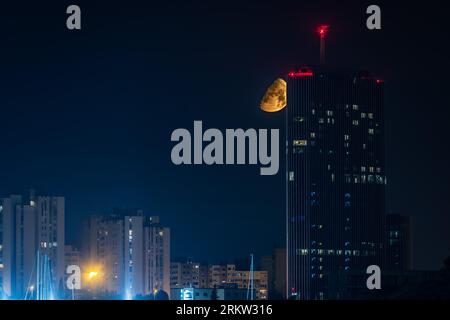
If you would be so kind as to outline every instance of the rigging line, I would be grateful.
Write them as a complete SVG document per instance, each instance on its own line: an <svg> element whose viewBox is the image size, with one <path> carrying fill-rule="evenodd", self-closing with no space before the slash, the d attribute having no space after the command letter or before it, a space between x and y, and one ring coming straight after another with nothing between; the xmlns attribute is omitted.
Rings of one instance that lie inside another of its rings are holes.
<svg viewBox="0 0 450 320"><path fill-rule="evenodd" d="M28 293L30 290L30 286L31 288L30 284L32 280L34 272L36 268L36 254L34 257L33 266L30 277L28 283L26 292L24 300L27 300Z"/></svg>

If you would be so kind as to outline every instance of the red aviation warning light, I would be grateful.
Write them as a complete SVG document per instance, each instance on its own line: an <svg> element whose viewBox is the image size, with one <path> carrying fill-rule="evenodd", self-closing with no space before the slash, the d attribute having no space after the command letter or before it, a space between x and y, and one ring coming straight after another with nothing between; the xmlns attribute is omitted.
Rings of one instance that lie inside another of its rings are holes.
<svg viewBox="0 0 450 320"><path fill-rule="evenodd" d="M320 26L319 26L317 30L321 38L324 38L326 35L328 31L329 26L327 25L322 25Z"/></svg>
<svg viewBox="0 0 450 320"><path fill-rule="evenodd" d="M302 67L297 71L293 71L288 73L288 76L291 77L310 77L314 76L313 70L311 68L307 67Z"/></svg>

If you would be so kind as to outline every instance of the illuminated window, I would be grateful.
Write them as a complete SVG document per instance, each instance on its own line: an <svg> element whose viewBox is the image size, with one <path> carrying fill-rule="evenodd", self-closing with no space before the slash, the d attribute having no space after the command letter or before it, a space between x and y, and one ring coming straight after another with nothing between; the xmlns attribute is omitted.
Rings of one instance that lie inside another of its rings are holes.
<svg viewBox="0 0 450 320"><path fill-rule="evenodd" d="M359 124L359 120L353 120L352 123L353 125L358 126Z"/></svg>
<svg viewBox="0 0 450 320"><path fill-rule="evenodd" d="M308 249L301 249L300 251L300 255L307 255L308 253Z"/></svg>
<svg viewBox="0 0 450 320"><path fill-rule="evenodd" d="M373 119L373 113L368 113L368 117L369 119Z"/></svg>
<svg viewBox="0 0 450 320"><path fill-rule="evenodd" d="M327 110L326 112L327 116L333 116L333 111L331 110Z"/></svg>
<svg viewBox="0 0 450 320"><path fill-rule="evenodd" d="M315 138L316 136L315 132L311 132L310 135L311 138Z"/></svg>
<svg viewBox="0 0 450 320"><path fill-rule="evenodd" d="M368 131L369 134L373 135L374 133L374 129L373 128L369 128Z"/></svg>
<svg viewBox="0 0 450 320"><path fill-rule="evenodd" d="M304 122L304 118L302 117L295 117L294 120L296 122Z"/></svg>
<svg viewBox="0 0 450 320"><path fill-rule="evenodd" d="M296 146L306 146L307 144L307 140L293 140L293 145Z"/></svg>
<svg viewBox="0 0 450 320"><path fill-rule="evenodd" d="M359 108L359 106L354 104L353 106L353 110L358 110Z"/></svg>
<svg viewBox="0 0 450 320"><path fill-rule="evenodd" d="M344 140L346 141L350 140L350 135L345 134L344 136Z"/></svg>
<svg viewBox="0 0 450 320"><path fill-rule="evenodd" d="M291 171L289 173L289 181L294 181L294 173L295 172Z"/></svg>
<svg viewBox="0 0 450 320"><path fill-rule="evenodd" d="M366 113L361 113L361 118L366 118Z"/></svg>

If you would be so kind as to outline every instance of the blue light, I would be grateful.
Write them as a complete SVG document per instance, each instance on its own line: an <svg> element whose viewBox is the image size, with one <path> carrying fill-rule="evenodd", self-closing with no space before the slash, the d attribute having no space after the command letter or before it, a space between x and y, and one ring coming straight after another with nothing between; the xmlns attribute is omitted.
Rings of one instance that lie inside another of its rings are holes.
<svg viewBox="0 0 450 320"><path fill-rule="evenodd" d="M185 288L180 290L180 300L194 300L194 288Z"/></svg>

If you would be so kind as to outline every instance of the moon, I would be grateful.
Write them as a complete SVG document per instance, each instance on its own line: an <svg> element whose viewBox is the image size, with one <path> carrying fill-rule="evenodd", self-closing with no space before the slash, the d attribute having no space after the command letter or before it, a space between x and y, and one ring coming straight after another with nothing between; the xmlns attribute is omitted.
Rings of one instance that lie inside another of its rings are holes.
<svg viewBox="0 0 450 320"><path fill-rule="evenodd" d="M286 94L287 86L286 81L280 78L277 78L266 91L264 96L260 104L261 109L266 112L277 112L281 110L286 106L287 102Z"/></svg>

